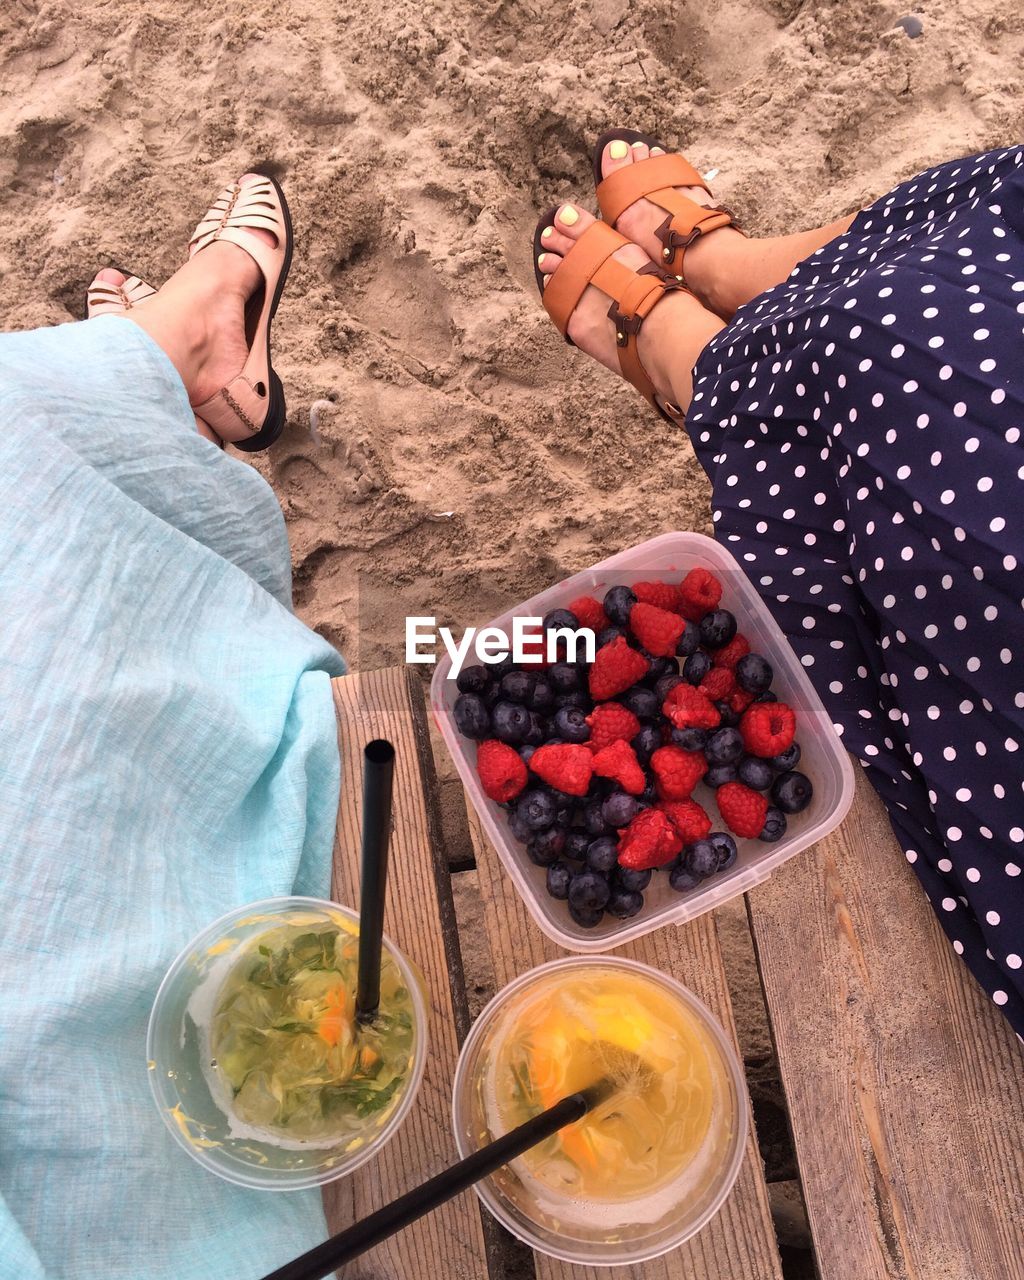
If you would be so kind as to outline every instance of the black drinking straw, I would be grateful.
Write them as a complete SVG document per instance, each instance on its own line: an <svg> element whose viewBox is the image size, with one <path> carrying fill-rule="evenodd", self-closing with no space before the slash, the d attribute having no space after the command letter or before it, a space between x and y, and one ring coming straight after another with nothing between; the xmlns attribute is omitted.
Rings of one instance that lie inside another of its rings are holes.
<svg viewBox="0 0 1024 1280"><path fill-rule="evenodd" d="M383 738L368 742L364 750L362 850L361 858L360 923L356 1009L358 1021L364 1024L374 1019L379 1008L382 947L392 806L394 746Z"/></svg>
<svg viewBox="0 0 1024 1280"><path fill-rule="evenodd" d="M318 1280L439 1206L567 1125L581 1118L615 1089L612 1081L603 1080L586 1090L573 1094L394 1201L304 1254L265 1276L262 1280Z"/></svg>

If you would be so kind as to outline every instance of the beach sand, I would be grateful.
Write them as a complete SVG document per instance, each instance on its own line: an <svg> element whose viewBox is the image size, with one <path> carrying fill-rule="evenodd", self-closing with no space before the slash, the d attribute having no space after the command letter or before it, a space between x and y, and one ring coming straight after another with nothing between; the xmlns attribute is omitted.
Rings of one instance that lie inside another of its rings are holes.
<svg viewBox="0 0 1024 1280"><path fill-rule="evenodd" d="M719 169L714 189L753 233L774 233L824 221L862 205L926 164L1020 137L1024 120L1019 82L1024 25L1017 0L935 0L920 7L924 34L914 40L892 24L907 11L894 4L729 0L713 7L671 0L571 0L567 3L433 0L414 6L304 1L199 4L191 0L13 0L0 9L0 313L7 329L76 319L95 268L114 262L158 284L181 262L192 227L221 186L251 164L264 163L285 183L297 230L295 265L275 328L276 360L289 396L289 429L274 450L254 462L279 492L291 532L297 610L362 668L400 661L407 613L468 625L597 559L670 528L708 530L708 487L681 430L656 419L631 389L562 342L537 303L529 245L537 212L567 195L593 205L589 144L616 121L654 132L704 170Z"/></svg>
<svg viewBox="0 0 1024 1280"><path fill-rule="evenodd" d="M653 132L715 177L715 191L754 235L798 229L858 208L928 164L1024 137L1021 79L1024 21L1018 0L921 0L919 39L893 25L908 11L895 3L806 0L593 0L427 1L411 6L305 0L199 3L195 0L9 0L0 10L0 314L7 329L78 319L93 271L111 262L160 284L182 260L192 227L220 188L251 165L267 166L285 185L297 229L295 265L275 328L276 361L289 397L289 427L276 448L251 462L274 484L288 518L298 612L363 668L402 662L405 615L424 614L458 626L473 624L598 559L671 528L710 531L707 484L682 431L654 417L633 391L562 342L537 303L529 246L537 213L564 196L593 206L589 145L615 122ZM771 1058L741 906L720 916L748 1064ZM450 855L466 860L460 792L438 743ZM464 935L479 1000L490 994L486 969ZM465 919L472 921L474 871L456 878Z"/></svg>

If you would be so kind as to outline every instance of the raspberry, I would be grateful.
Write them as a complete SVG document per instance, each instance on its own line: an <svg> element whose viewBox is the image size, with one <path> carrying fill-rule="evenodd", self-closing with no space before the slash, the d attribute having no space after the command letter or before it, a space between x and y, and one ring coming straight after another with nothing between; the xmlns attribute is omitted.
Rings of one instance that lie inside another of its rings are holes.
<svg viewBox="0 0 1024 1280"><path fill-rule="evenodd" d="M648 673L649 665L644 657L629 646L624 636L619 635L612 642L599 649L589 672L589 687L591 695L595 700L602 701L624 691Z"/></svg>
<svg viewBox="0 0 1024 1280"><path fill-rule="evenodd" d="M659 580L634 584L632 589L638 600L643 602L671 612L678 612L680 602L678 586Z"/></svg>
<svg viewBox="0 0 1024 1280"><path fill-rule="evenodd" d="M620 866L630 870L645 870L666 865L682 850L683 841L665 814L655 809L648 809L640 812L620 835L618 846L618 861Z"/></svg>
<svg viewBox="0 0 1024 1280"><path fill-rule="evenodd" d="M755 695L748 691L741 689L737 689L728 697L728 703L731 710L737 714L742 714L751 704L754 701Z"/></svg>
<svg viewBox="0 0 1024 1280"><path fill-rule="evenodd" d="M728 698L736 689L735 677L731 669L724 667L712 667L698 687L699 691L713 702Z"/></svg>
<svg viewBox="0 0 1024 1280"><path fill-rule="evenodd" d="M490 739L479 743L477 754L477 771L485 794L491 799L499 803L505 803L517 796L525 787L528 775L526 767L518 752L512 747L495 739Z"/></svg>
<svg viewBox="0 0 1024 1280"><path fill-rule="evenodd" d="M738 836L756 839L764 828L768 807L768 801L764 796L738 782L727 782L717 790L716 799L721 816L729 828Z"/></svg>
<svg viewBox="0 0 1024 1280"><path fill-rule="evenodd" d="M684 618L696 622L707 612L716 609L721 599L722 589L717 579L708 571L702 568L696 568L689 571L679 586L680 598L679 610Z"/></svg>
<svg viewBox="0 0 1024 1280"><path fill-rule="evenodd" d="M713 663L715 667L735 668L738 660L751 652L750 642L741 634L737 633L727 644L716 651L713 656Z"/></svg>
<svg viewBox="0 0 1024 1280"><path fill-rule="evenodd" d="M766 758L781 754L792 744L795 735L796 715L789 706L778 701L752 704L743 714L739 728L748 753Z"/></svg>
<svg viewBox="0 0 1024 1280"><path fill-rule="evenodd" d="M624 790L634 796L641 794L646 784L646 777L637 760L635 752L628 743L620 739L603 748L593 756L593 770L596 775L617 781Z"/></svg>
<svg viewBox="0 0 1024 1280"><path fill-rule="evenodd" d="M639 602L631 609L629 621L630 629L646 651L656 656L669 657L675 654L677 642L685 629L685 621L676 614L647 603Z"/></svg>
<svg viewBox="0 0 1024 1280"><path fill-rule="evenodd" d="M641 724L638 718L624 706L616 702L605 702L598 705L586 718L586 722L590 729L589 744L592 750L598 751L617 740L631 741L640 730Z"/></svg>
<svg viewBox="0 0 1024 1280"><path fill-rule="evenodd" d="M610 624L600 602L592 597L582 596L570 603L567 607L570 612L575 615L581 627L589 628L598 633Z"/></svg>
<svg viewBox="0 0 1024 1280"><path fill-rule="evenodd" d="M658 794L661 800L675 801L689 799L695 787L708 768L707 762L702 752L688 752L674 744L658 748L651 756L651 768L655 774Z"/></svg>
<svg viewBox="0 0 1024 1280"><path fill-rule="evenodd" d="M532 755L529 762L530 769L551 786L570 795L583 796L588 792L593 771L592 755L587 747L576 744L552 744L539 747Z"/></svg>
<svg viewBox="0 0 1024 1280"><path fill-rule="evenodd" d="M679 801L662 801L657 807L666 814L680 836L685 846L707 836L711 829L712 821L701 805L691 799Z"/></svg>
<svg viewBox="0 0 1024 1280"><path fill-rule="evenodd" d="M695 727L709 729L717 727L720 722L720 715L709 698L697 689L686 683L680 683L670 690L663 704L662 712L675 728Z"/></svg>

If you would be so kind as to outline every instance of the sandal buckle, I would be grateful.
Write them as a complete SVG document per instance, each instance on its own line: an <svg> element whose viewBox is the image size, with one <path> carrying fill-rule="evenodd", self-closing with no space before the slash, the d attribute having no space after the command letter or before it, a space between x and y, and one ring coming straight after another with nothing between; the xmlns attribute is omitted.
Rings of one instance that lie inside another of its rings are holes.
<svg viewBox="0 0 1024 1280"><path fill-rule="evenodd" d="M614 323L616 335L616 343L618 347L624 347L628 345L629 338L639 333L642 323L642 317L638 315L626 317L620 311L617 304L614 300L608 311L608 316Z"/></svg>

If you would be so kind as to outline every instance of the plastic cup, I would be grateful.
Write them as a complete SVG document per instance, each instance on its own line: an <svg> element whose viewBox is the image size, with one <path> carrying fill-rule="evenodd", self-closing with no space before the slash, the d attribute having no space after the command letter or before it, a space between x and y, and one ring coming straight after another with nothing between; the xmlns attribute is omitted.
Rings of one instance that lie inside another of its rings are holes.
<svg viewBox="0 0 1024 1280"><path fill-rule="evenodd" d="M313 1187L343 1177L371 1159L394 1135L408 1113L421 1084L426 1064L428 1007L421 976L388 937L384 936L384 951L398 967L412 1000L414 1030L412 1057L406 1081L379 1119L379 1126L354 1139L349 1136L332 1145L317 1141L279 1144L233 1118L202 1068L210 1059L207 1022L220 986L229 973L240 946L267 930L286 924L343 923L358 928L358 913L326 900L301 897L281 897L246 905L219 918L195 938L177 957L159 987L149 1022L147 1048L150 1086L159 1112L178 1143L203 1166L231 1182L255 1189L289 1190Z"/></svg>
<svg viewBox="0 0 1024 1280"><path fill-rule="evenodd" d="M595 1201L586 1205L555 1197L534 1179L523 1160L517 1160L475 1186L478 1195L494 1216L511 1232L533 1249L567 1262L597 1267L639 1264L675 1249L701 1229L720 1210L736 1179L743 1159L747 1130L746 1090L741 1065L725 1034L708 1010L689 990L668 975L631 960L609 956L563 958L531 970L497 994L480 1015L469 1033L458 1062L453 1091L453 1129L460 1156L467 1156L500 1134L492 1131L485 1089L492 1055L513 1019L517 1002L545 981L574 983L582 971L601 970L632 974L658 983L674 999L708 1055L714 1087L711 1126L702 1148L669 1189L661 1188L652 1195L625 1201Z"/></svg>

